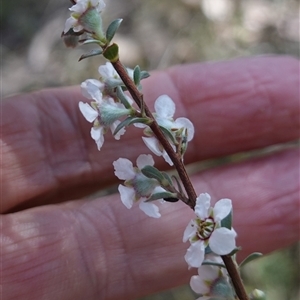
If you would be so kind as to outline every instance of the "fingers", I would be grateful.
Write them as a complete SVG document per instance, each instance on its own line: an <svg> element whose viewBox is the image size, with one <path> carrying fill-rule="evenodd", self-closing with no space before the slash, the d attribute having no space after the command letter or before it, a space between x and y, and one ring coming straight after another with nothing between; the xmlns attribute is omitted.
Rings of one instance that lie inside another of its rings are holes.
<svg viewBox="0 0 300 300"><path fill-rule="evenodd" d="M151 104L159 94L167 93L177 102L177 115L189 117L196 127L195 139L191 143L185 159L187 163L205 158L223 155L288 141L297 138L299 134L299 90L298 61L291 58L270 58L245 59L229 62L209 64L199 64L175 67L166 72L155 73L144 84L145 97ZM131 127L120 141L116 141L107 133L104 146L99 154L90 136L90 124L79 114L78 102L83 99L78 88L70 88L45 91L25 96L17 96L3 103L2 138L2 152L5 157L2 163L3 177L3 195L2 212L13 208L17 210L32 206L66 200L81 196L100 188L104 188L117 180L113 174L112 162L121 156L133 160L141 153L149 153L140 138L141 131ZM162 167L162 160L158 158L156 166Z"/></svg>
<svg viewBox="0 0 300 300"><path fill-rule="evenodd" d="M144 89L146 94L154 99L162 93L168 93L177 102L177 106L184 115L191 119L195 127L195 136L188 153L186 159L199 160L199 159L215 157L289 141L299 137L299 61L289 57L261 57L259 58L241 59L233 61L177 66L170 69L165 73L160 73L156 76L150 77Z"/></svg>
<svg viewBox="0 0 300 300"><path fill-rule="evenodd" d="M121 203L118 196L113 195L104 199L75 201L59 205L45 206L3 216L1 224L2 255L3 261L1 277L3 294L7 300L22 298L27 299L41 299L46 294L51 299L95 299L99 300L132 299L187 282L192 273L188 271L183 258L188 245L181 242L183 232L194 212L182 203L166 203L161 206L162 218L152 219L144 215L136 205L129 211ZM232 199L234 212L234 227L239 236L238 243L243 249L240 259L252 251L261 251L265 253L288 245L298 240L299 208L299 153L295 149L283 153L279 153L270 157L237 165L235 173L232 167L225 167L205 172L192 178L198 190L211 193L214 202L226 196Z"/></svg>

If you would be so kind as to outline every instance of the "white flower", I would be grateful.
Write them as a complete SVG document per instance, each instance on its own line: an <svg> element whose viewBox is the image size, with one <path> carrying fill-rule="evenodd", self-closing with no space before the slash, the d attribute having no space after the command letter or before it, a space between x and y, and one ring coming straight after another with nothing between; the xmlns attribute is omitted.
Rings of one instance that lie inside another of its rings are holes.
<svg viewBox="0 0 300 300"><path fill-rule="evenodd" d="M101 97L111 97L118 101L118 98L116 97L115 88L119 86L124 86L123 82L116 71L111 63L108 62L104 65L99 66L98 71L100 75L99 80L93 79L89 79L83 82L82 82L81 86L82 92L85 97L89 99L93 99L97 101ZM133 78L133 70L127 68L127 71L131 78ZM130 105L133 101L128 95L124 94ZM103 94L100 97L99 94Z"/></svg>
<svg viewBox="0 0 300 300"><path fill-rule="evenodd" d="M199 294L205 295L209 296L211 286L214 282L214 281L223 274L219 272L222 272L220 267L209 265L203 265L198 268L198 275L191 276L190 285L193 291Z"/></svg>
<svg viewBox="0 0 300 300"><path fill-rule="evenodd" d="M171 166L173 166L173 163L169 156L159 141L156 137L142 137L142 139L149 150L150 150L155 154L158 156L162 156L167 163ZM172 147L174 151L176 150L175 146L171 144Z"/></svg>
<svg viewBox="0 0 300 300"><path fill-rule="evenodd" d="M204 193L197 197L195 209L196 219L191 220L184 232L183 241L185 242L189 240L191 243L184 258L190 267L200 267L204 259L205 253L205 248L209 245L212 252L218 255L224 255L228 254L234 250L236 246L235 242L236 232L232 229L221 227L221 220L228 216L232 209L232 204L230 199L221 199L215 204L214 208L210 207L210 194Z"/></svg>
<svg viewBox="0 0 300 300"><path fill-rule="evenodd" d="M84 97L85 97L88 99L92 99L98 102L101 102L103 97L102 92L104 88L104 84L98 80L94 79L88 79L81 83L81 91Z"/></svg>
<svg viewBox="0 0 300 300"><path fill-rule="evenodd" d="M175 120L173 118L175 111L175 104L169 96L165 95L162 95L157 98L154 105L155 111L154 116L159 126L163 127L167 130L173 135L175 140L181 144L181 149L178 149L183 156L186 149L188 141L191 141L194 135L194 127L190 120L182 117ZM152 152L158 156L162 156L172 167L173 163L168 155L165 150L149 128L144 131L148 137L141 137L146 145ZM174 151L176 151L176 146L169 140ZM142 126L138 125L138 127L144 127Z"/></svg>
<svg viewBox="0 0 300 300"><path fill-rule="evenodd" d="M98 69L98 71L100 75L100 81L104 83L105 83L106 86L111 89L116 87L119 86L124 86L124 84L119 75L116 71L113 66L110 62L106 62L106 64L105 65L101 65ZM126 68L128 74L131 79L133 80L133 70L128 68Z"/></svg>
<svg viewBox="0 0 300 300"><path fill-rule="evenodd" d="M96 28L91 28L92 26L90 25L95 25L95 23L93 24L88 20L84 20L84 16L86 16L88 11L93 10L94 10L98 13L99 13L104 9L105 5L105 4L103 0L77 0L75 5L74 5L69 9L72 13L71 12L71 17L67 19L65 24L64 33L67 33L71 28L76 32L78 32L85 29L89 31L94 29ZM99 16L99 20L96 21L100 22L100 24L96 24L96 26L101 26L101 22L100 15Z"/></svg>
<svg viewBox="0 0 300 300"><path fill-rule="evenodd" d="M88 80L81 84L83 93L87 98L97 100L90 105L87 103L79 102L79 108L81 112L87 121L94 124L91 130L91 136L95 141L97 145L98 150L100 150L104 142L104 135L109 127L113 134L115 130L120 122L118 119L123 116L129 115L132 111L130 109L126 109L121 103L116 103L113 99L109 98L102 98L102 95L98 88L97 84L92 80ZM114 139L119 140L121 135L125 133L125 129L123 128L115 134Z"/></svg>
<svg viewBox="0 0 300 300"><path fill-rule="evenodd" d="M131 161L124 158L120 158L113 163L115 170L115 174L120 180L125 180L124 185L119 185L118 189L120 193L121 200L125 206L129 209L133 206L133 203L140 200L139 205L140 209L147 215L151 217L158 218L161 216L159 210L157 206L151 202L145 202L154 192L159 192L163 189L159 185L158 181L154 179L148 178L142 174L141 169L148 165L152 166L154 165L154 161L151 155L141 154L137 159L137 168L132 165Z"/></svg>
<svg viewBox="0 0 300 300"><path fill-rule="evenodd" d="M159 125L173 131L177 131L182 128L185 127L187 130L187 140L190 141L193 139L194 133L194 127L190 120L186 118L180 117L182 118L178 118L174 121L173 117L175 113L175 104L171 98L169 96L165 95L160 95L156 100L154 106L156 112L154 113L156 121L157 121Z"/></svg>
<svg viewBox="0 0 300 300"><path fill-rule="evenodd" d="M203 265L198 268L198 275L191 276L190 285L192 290L197 293L203 296L197 299L198 300L211 299L212 296L215 299L235 299L233 290L231 285L229 279L228 275L225 269L217 266L211 265ZM217 262L222 263L221 259L218 261L213 260L213 262Z"/></svg>

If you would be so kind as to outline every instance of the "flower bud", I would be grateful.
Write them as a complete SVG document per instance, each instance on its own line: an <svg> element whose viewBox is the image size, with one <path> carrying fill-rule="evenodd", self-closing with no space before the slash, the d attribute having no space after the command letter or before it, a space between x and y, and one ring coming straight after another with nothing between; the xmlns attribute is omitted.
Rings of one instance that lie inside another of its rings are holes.
<svg viewBox="0 0 300 300"><path fill-rule="evenodd" d="M252 291L250 295L250 299L253 300L266 300L266 296L264 292L260 290L256 289Z"/></svg>

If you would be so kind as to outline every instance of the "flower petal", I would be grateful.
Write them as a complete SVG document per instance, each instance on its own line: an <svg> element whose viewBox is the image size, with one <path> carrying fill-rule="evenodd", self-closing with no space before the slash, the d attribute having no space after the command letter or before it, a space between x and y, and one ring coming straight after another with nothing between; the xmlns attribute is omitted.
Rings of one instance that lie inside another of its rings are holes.
<svg viewBox="0 0 300 300"><path fill-rule="evenodd" d="M210 206L210 200L211 198L209 194L207 193L201 193L197 198L196 200L195 213L199 218L203 220L207 218L208 217L208 213Z"/></svg>
<svg viewBox="0 0 300 300"><path fill-rule="evenodd" d="M96 8L98 12L100 12L104 9L106 5L103 0L91 0L91 2L92 6Z"/></svg>
<svg viewBox="0 0 300 300"><path fill-rule="evenodd" d="M191 288L197 293L202 294L208 294L210 290L210 284L212 283L218 278L219 274L219 267L208 265L201 265L198 269L198 276L192 276L190 283Z"/></svg>
<svg viewBox="0 0 300 300"><path fill-rule="evenodd" d="M114 172L117 177L122 180L128 180L134 178L136 173L134 171L132 162L130 160L123 158L119 158L119 159L113 162L113 167L114 165L115 172Z"/></svg>
<svg viewBox="0 0 300 300"><path fill-rule="evenodd" d="M104 140L103 128L101 127L92 127L91 130L91 136L95 141L97 145L98 150L100 151L101 147L103 146Z"/></svg>
<svg viewBox="0 0 300 300"><path fill-rule="evenodd" d="M94 109L87 103L79 102L79 108L82 114L88 122L93 122L98 116L98 112Z"/></svg>
<svg viewBox="0 0 300 300"><path fill-rule="evenodd" d="M211 282L215 280L219 275L219 271L220 267L211 265L201 265L198 269L198 274L201 279L207 281L211 281Z"/></svg>
<svg viewBox="0 0 300 300"><path fill-rule="evenodd" d="M165 150L163 150L162 155L165 161L171 166L173 166L173 162ZM175 152L175 146L173 145L171 145L174 150Z"/></svg>
<svg viewBox="0 0 300 300"><path fill-rule="evenodd" d="M119 185L118 190L119 191L122 203L129 209L133 206L134 199L135 195L135 192L133 188L131 188L121 185Z"/></svg>
<svg viewBox="0 0 300 300"><path fill-rule="evenodd" d="M213 214L215 221L220 221L226 217L231 212L232 208L232 201L229 199L222 199L216 202L213 210Z"/></svg>
<svg viewBox="0 0 300 300"><path fill-rule="evenodd" d="M102 79L104 80L117 77L119 78L118 74L117 73L114 68L110 62L106 62L106 64L105 65L101 65L98 69L98 71Z"/></svg>
<svg viewBox="0 0 300 300"><path fill-rule="evenodd" d="M137 159L137 166L140 170L141 169L148 165L153 166L154 164L154 160L152 156L153 155L147 154L149 155L143 154L141 154Z"/></svg>
<svg viewBox="0 0 300 300"><path fill-rule="evenodd" d="M77 3L70 8L68 9L71 11L75 12L79 14L84 13L87 8L88 4L88 1L86 0L78 0Z"/></svg>
<svg viewBox="0 0 300 300"><path fill-rule="evenodd" d="M188 248L184 258L190 267L196 267L196 268L200 267L204 259L205 250L204 246L204 242L201 240L200 240L196 242L193 242L189 248Z"/></svg>
<svg viewBox="0 0 300 300"><path fill-rule="evenodd" d="M64 30L64 33L67 33L77 22L77 20L75 18L71 17L70 17L66 20Z"/></svg>
<svg viewBox="0 0 300 300"><path fill-rule="evenodd" d="M171 98L169 96L165 95L160 95L155 102L154 107L157 115L161 118L172 118L175 112L175 104Z"/></svg>
<svg viewBox="0 0 300 300"><path fill-rule="evenodd" d="M160 149L159 145L160 145L158 140L154 137L142 137L143 140L145 144L152 152L158 156L160 156L162 155L162 151Z"/></svg>
<svg viewBox="0 0 300 300"><path fill-rule="evenodd" d="M119 140L122 135L125 134L126 131L125 128L120 129L115 135L113 135L116 140ZM110 125L110 129L112 134L116 131L115 130L117 127L121 122L118 120L117 120Z"/></svg>
<svg viewBox="0 0 300 300"><path fill-rule="evenodd" d="M191 220L187 226L184 232L183 237L183 242L185 242L189 240L191 238L195 236L197 231L197 227L194 225L196 225L194 220Z"/></svg>
<svg viewBox="0 0 300 300"><path fill-rule="evenodd" d="M209 246L214 253L220 255L224 255L228 254L233 251L236 247L236 243L235 239L236 237L236 233L234 230L230 230L224 227L222 227L214 230L210 237L209 242Z"/></svg>
<svg viewBox="0 0 300 300"><path fill-rule="evenodd" d="M193 291L199 294L205 294L209 293L209 289L207 284L199 277L201 276L195 275L191 277L190 282L190 286Z"/></svg>
<svg viewBox="0 0 300 300"><path fill-rule="evenodd" d="M86 99L91 99L95 100L100 103L102 102L102 95L101 90L103 90L104 86L104 84L99 81L95 79L88 79L81 83L81 91L84 97L88 98Z"/></svg>
<svg viewBox="0 0 300 300"><path fill-rule="evenodd" d="M139 206L140 209L147 215L154 218L160 218L161 216L161 214L159 212L159 208L154 204L150 202L148 202L140 201Z"/></svg>
<svg viewBox="0 0 300 300"><path fill-rule="evenodd" d="M187 129L187 140L190 141L193 139L195 130L194 131L194 126L192 122L189 119L182 117L181 118L177 118L175 122L174 123L175 127L181 128L183 127Z"/></svg>

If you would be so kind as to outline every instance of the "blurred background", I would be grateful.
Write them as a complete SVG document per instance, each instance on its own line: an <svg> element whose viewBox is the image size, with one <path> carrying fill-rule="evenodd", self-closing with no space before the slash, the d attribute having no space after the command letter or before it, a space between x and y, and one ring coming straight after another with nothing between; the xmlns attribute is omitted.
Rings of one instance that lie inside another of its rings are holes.
<svg viewBox="0 0 300 300"><path fill-rule="evenodd" d="M106 0L107 7L104 17L104 25L116 18L124 18L115 40L120 45L122 62L130 68L138 64L145 70L162 69L172 65L198 61L227 60L242 56L273 54L299 56L299 0L150 0ZM97 69L104 61L96 57L77 62L79 58L84 52L88 52L88 47L80 47L70 50L65 47L60 37L66 19L69 15L68 9L72 4L67 0L3 0L1 5L1 97L48 87L79 84L86 79L98 77ZM300 279L299 272L299 244L262 258L246 267L243 273L248 288L259 288L267 292L269 300L293 300L300 299L299 286ZM196 298L187 285L176 289L147 297L142 300L169 300L174 299L187 300Z"/></svg>
<svg viewBox="0 0 300 300"><path fill-rule="evenodd" d="M107 8L104 17L104 24L108 24L112 19L119 18L124 19L116 39L121 49L121 59L129 67L134 67L137 63L147 70L164 68L175 64L199 61L224 60L244 56L267 54L287 54L299 57L299 0L162 0L106 0ZM100 63L98 57L76 62L83 52L87 52L87 48L79 47L72 50L65 48L60 37L66 19L69 15L68 9L71 5L69 0L16 0L12 1L4 0L1 4L1 44L2 96L44 87L77 84L89 77L97 76L97 69Z"/></svg>

